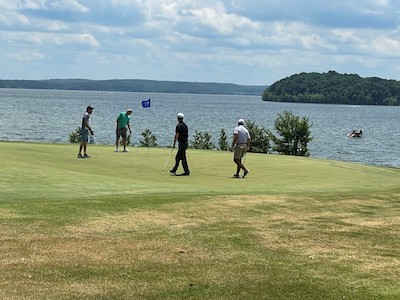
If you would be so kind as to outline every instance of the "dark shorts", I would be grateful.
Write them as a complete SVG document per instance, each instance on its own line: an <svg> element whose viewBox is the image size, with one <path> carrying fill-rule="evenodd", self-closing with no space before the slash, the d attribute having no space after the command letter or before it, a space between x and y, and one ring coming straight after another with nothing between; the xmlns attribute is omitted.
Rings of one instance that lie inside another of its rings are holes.
<svg viewBox="0 0 400 300"><path fill-rule="evenodd" d="M116 131L116 137L118 140L121 136L124 139L128 138L127 137L127 129L126 127L124 128L118 128Z"/></svg>

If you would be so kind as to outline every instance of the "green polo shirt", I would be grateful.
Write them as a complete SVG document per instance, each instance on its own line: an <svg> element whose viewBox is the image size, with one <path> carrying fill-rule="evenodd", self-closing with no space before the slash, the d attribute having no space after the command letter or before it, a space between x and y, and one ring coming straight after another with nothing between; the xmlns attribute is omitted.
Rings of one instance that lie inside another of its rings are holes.
<svg viewBox="0 0 400 300"><path fill-rule="evenodd" d="M118 117L118 128L125 128L128 124L130 120L130 116L125 113L127 112L121 112Z"/></svg>

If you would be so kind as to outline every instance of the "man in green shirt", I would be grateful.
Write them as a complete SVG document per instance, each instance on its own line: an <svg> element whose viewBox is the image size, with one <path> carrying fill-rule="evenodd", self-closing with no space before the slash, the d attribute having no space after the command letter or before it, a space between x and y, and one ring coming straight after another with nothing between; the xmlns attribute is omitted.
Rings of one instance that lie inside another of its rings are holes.
<svg viewBox="0 0 400 300"><path fill-rule="evenodd" d="M118 117L116 121L116 148L115 152L119 152L119 141L122 136L122 142L124 147L123 152L129 152L129 151L126 146L127 144L127 129L129 129L129 133L132 134L129 122L130 120L130 116L132 113L132 109L129 109L125 112L121 112Z"/></svg>

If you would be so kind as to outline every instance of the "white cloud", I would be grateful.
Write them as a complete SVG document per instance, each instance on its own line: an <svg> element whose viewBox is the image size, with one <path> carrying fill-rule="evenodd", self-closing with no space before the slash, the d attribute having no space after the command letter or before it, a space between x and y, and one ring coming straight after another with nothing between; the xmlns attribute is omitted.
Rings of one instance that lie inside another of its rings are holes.
<svg viewBox="0 0 400 300"><path fill-rule="evenodd" d="M80 1L74 0L16 0L15 3L18 9L42 10L59 10L68 11L87 12L88 8L81 4Z"/></svg>
<svg viewBox="0 0 400 300"><path fill-rule="evenodd" d="M219 81L252 84L270 83L297 72L312 71L344 70L349 73L358 73L362 76L379 76L399 79L398 67L392 62L400 54L400 0L336 0L328 2L319 0L91 0L0 0L0 62L3 66L12 65L7 60L26 61L14 75L12 68L0 72L1 77L25 74L35 78L35 69L39 76L57 77L118 78L137 78L196 81ZM36 55L28 56L29 50ZM35 63L34 69L29 62Z"/></svg>

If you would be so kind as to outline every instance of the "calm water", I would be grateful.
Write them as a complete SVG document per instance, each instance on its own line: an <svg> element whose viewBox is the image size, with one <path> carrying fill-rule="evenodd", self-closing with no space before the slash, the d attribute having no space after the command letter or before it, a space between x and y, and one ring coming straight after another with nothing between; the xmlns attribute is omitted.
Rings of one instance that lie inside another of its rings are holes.
<svg viewBox="0 0 400 300"><path fill-rule="evenodd" d="M145 128L150 128L161 146L171 145L173 138L177 112L183 112L192 137L195 129L209 132L217 145L220 130L223 129L230 135L239 118L249 119L266 128L271 130L278 113L288 110L297 115L308 117L313 125L311 129L314 139L309 145L311 157L323 158L377 165L400 167L399 149L400 133L398 126L400 107L326 105L312 104L274 103L261 101L260 97L249 96L168 94L79 91L0 89L0 140L11 141L24 141L67 143L69 134L80 125L82 115L89 104L96 107L90 121L95 132L95 143L113 144L115 137L115 121L118 113L131 107L134 111L130 124L134 131L133 143L137 145ZM354 128L363 128L365 137L359 139L349 139L345 135ZM141 108L141 101L152 98L152 107L148 109Z"/></svg>

